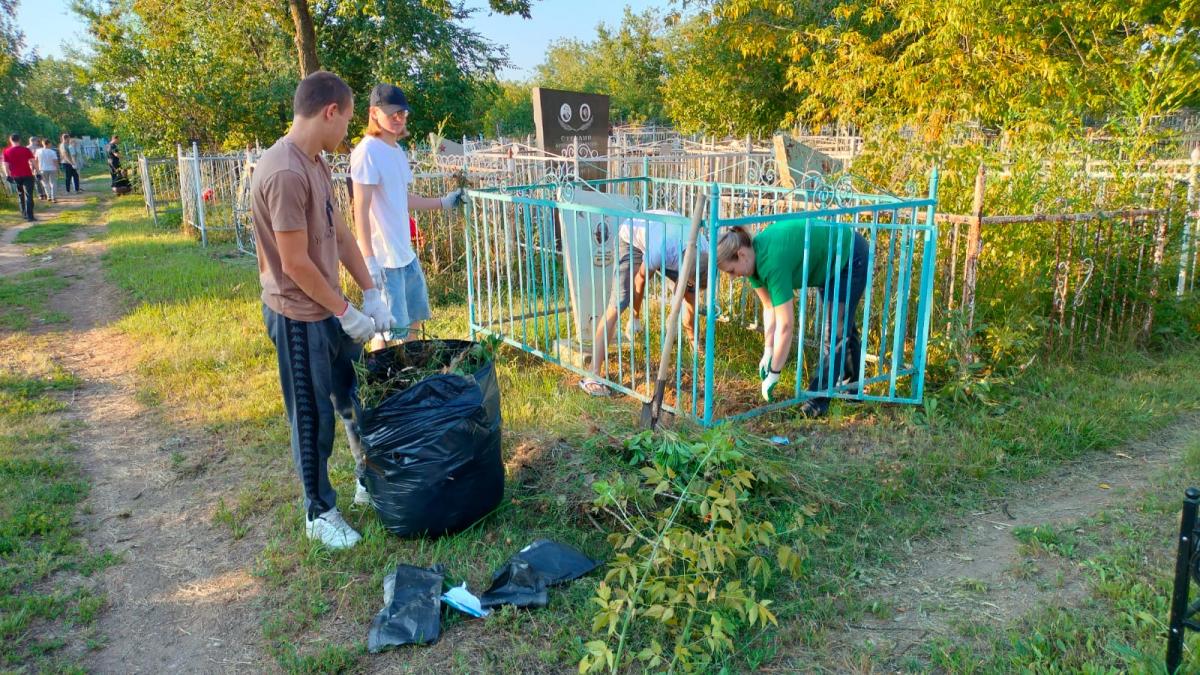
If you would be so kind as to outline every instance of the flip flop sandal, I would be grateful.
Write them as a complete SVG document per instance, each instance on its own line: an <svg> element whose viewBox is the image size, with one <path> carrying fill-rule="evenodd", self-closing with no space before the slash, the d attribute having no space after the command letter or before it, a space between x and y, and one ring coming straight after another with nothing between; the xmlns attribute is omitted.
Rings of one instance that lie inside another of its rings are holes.
<svg viewBox="0 0 1200 675"><path fill-rule="evenodd" d="M581 389L590 395L596 397L609 397L612 391L602 383L596 380L586 380L582 380L577 384Z"/></svg>

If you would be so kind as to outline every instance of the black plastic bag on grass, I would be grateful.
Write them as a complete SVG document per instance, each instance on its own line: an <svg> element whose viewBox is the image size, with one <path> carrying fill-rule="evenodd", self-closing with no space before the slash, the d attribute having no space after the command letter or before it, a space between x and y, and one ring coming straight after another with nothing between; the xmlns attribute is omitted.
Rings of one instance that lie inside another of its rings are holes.
<svg viewBox="0 0 1200 675"><path fill-rule="evenodd" d="M500 395L493 362L489 360L470 375L438 374L426 377L405 389L393 393L376 406L360 409L357 419L366 457L363 481L371 495L371 501L384 527L391 533L404 536L427 534L433 536L466 528L494 509L503 498L504 470L501 454L501 425ZM444 367L475 344L467 341L448 340L440 341L414 341L369 355L367 365L371 373L394 367L396 359L432 359L439 362L420 364L426 371Z"/></svg>
<svg viewBox="0 0 1200 675"><path fill-rule="evenodd" d="M540 538L513 556L494 573L492 585L480 597L482 607L486 609L506 604L522 607L545 607L548 603L547 588L576 579L594 570L600 563L591 559L572 547Z"/></svg>
<svg viewBox="0 0 1200 675"><path fill-rule="evenodd" d="M400 563L393 574L384 579L384 606L372 621L368 637L368 648L371 653L377 653L388 648L409 644L426 644L435 642L440 636L441 602L444 574L444 566L438 565L426 569Z"/></svg>

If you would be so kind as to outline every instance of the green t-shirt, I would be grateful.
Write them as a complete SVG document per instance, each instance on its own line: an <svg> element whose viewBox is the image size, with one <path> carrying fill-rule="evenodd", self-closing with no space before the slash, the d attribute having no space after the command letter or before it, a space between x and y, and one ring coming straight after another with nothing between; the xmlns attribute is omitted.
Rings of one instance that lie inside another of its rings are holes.
<svg viewBox="0 0 1200 675"><path fill-rule="evenodd" d="M756 264L756 274L748 278L752 287L766 289L774 306L782 305L793 299L795 289L810 287L822 287L835 272L834 267L840 249L842 267L848 262L854 234L852 229L828 225L822 220L782 222L769 226L753 238ZM808 276L804 277L804 263L806 222L808 226Z"/></svg>

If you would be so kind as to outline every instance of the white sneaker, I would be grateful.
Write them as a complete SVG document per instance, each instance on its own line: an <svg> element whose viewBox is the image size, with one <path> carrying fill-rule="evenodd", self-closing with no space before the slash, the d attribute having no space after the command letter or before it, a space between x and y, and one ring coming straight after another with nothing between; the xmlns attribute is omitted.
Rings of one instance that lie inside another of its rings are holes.
<svg viewBox="0 0 1200 675"><path fill-rule="evenodd" d="M371 497L366 487L360 480L356 480L356 489L353 501L354 504L359 505L371 505Z"/></svg>
<svg viewBox="0 0 1200 675"><path fill-rule="evenodd" d="M361 540L361 535L345 522L337 508L333 508L306 522L306 536L311 539L316 539L326 546L333 549L343 549L352 547Z"/></svg>
<svg viewBox="0 0 1200 675"><path fill-rule="evenodd" d="M625 337L630 342L634 342L636 338L642 331L642 322L635 317L630 317L629 321L626 328Z"/></svg>

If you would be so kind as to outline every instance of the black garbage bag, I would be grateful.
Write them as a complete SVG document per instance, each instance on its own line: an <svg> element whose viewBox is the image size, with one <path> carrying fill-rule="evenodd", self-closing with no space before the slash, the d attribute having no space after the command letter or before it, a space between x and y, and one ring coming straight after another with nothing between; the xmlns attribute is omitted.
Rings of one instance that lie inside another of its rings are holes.
<svg viewBox="0 0 1200 675"><path fill-rule="evenodd" d="M480 597L482 607L486 609L505 604L510 604L519 607L545 607L548 603L547 588L579 578L598 567L600 563L591 559L572 547L540 538L513 556L494 573L492 585Z"/></svg>
<svg viewBox="0 0 1200 675"><path fill-rule="evenodd" d="M111 181L111 188L114 193L118 195L124 195L129 194L132 190L132 186L125 169L119 167L110 169Z"/></svg>
<svg viewBox="0 0 1200 675"><path fill-rule="evenodd" d="M517 558L511 558L499 569L494 573L492 585L480 597L481 606L486 609L506 604L522 607L542 608L548 605L548 593L545 578L538 574L528 562Z"/></svg>
<svg viewBox="0 0 1200 675"><path fill-rule="evenodd" d="M377 406L360 409L357 422L365 453L364 482L381 522L388 531L401 536L422 535L434 536L467 528L495 508L503 498L504 470L501 453L501 409L494 364L490 359L471 374L438 374L429 376L383 399ZM412 341L368 355L368 373L381 373L411 363L421 364L420 373L450 365L475 343L457 340Z"/></svg>
<svg viewBox="0 0 1200 675"><path fill-rule="evenodd" d="M441 599L445 567L439 565L426 569L400 563L393 574L384 579L384 606L374 618L370 627L368 638L368 648L371 653L377 653L388 648L408 644L426 644L434 642L440 637Z"/></svg>

